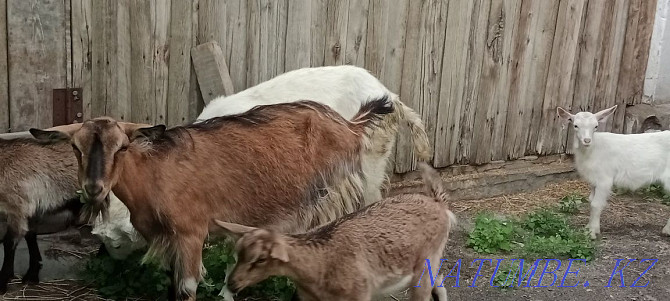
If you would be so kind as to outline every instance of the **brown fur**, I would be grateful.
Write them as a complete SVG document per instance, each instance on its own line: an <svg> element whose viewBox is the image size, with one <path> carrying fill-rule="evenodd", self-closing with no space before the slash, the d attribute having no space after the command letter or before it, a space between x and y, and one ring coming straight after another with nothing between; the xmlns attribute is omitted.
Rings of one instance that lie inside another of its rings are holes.
<svg viewBox="0 0 670 301"><path fill-rule="evenodd" d="M238 262L229 278L229 286L234 290L240 290L273 275L285 275L296 281L300 300L370 300L379 289L387 287L399 279L410 277L409 287L417 285L421 277L421 288L412 288L412 300L427 300L432 294L427 272L423 275L426 259L430 259L435 275L452 225L455 220L445 201L441 182L432 168L421 164L426 185L432 193L428 196L415 194L407 194L388 198L312 231L297 235L284 235L272 230L262 229L217 221L218 225L227 230L232 236L237 237L236 250L238 254ZM437 294L445 288L434 288L433 292Z"/></svg>
<svg viewBox="0 0 670 301"><path fill-rule="evenodd" d="M25 237L30 255L30 265L27 273L23 278L24 282L38 282L41 257L36 241L36 226L43 217L58 212L68 210L73 214L70 222L74 221L80 207L76 194L77 181L75 172L77 164L70 145L66 143L41 143L32 139L17 138L10 140L0 139L0 213L6 216L7 221L6 230L2 237L4 246L4 259L2 271L0 271L0 293L4 293L8 280L14 276L14 254L17 243Z"/></svg>
<svg viewBox="0 0 670 301"><path fill-rule="evenodd" d="M202 277L201 249L215 219L266 227L287 231L315 223L308 212L325 205L315 202L322 190L351 173L360 172L359 156L365 131L378 116L393 110L385 98L362 108L357 117L350 123L326 106L307 101L258 107L239 115L214 118L208 122L170 129L163 133L160 128L143 129L129 124L121 124L109 118L98 118L85 122L78 131L64 132L57 139L68 137L81 152L79 166L80 181L82 185L91 184L87 176L90 149L97 138L102 142L103 165L101 181L94 184L102 186L102 193L92 196L94 204L106 204L105 197L111 189L131 212L131 223L151 244L148 256L155 256L174 269L174 279L179 287L178 297L194 298L195 288L185 288L183 281L192 278L198 282Z"/></svg>

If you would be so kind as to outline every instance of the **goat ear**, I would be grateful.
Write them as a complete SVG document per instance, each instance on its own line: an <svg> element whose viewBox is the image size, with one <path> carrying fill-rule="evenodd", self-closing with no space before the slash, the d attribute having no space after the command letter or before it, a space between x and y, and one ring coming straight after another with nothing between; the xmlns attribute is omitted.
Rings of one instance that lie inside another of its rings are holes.
<svg viewBox="0 0 670 301"><path fill-rule="evenodd" d="M118 126L122 129L129 139L133 140L133 139L143 135L137 133L138 129L149 128L154 128L154 126L148 124L144 124L125 122L117 122ZM164 130L164 125L163 127L163 132Z"/></svg>
<svg viewBox="0 0 670 301"><path fill-rule="evenodd" d="M227 235L232 236L235 240L239 238L245 234L252 231L256 229L257 228L242 225L233 223L229 223L221 221L217 219L214 219L215 223L225 231Z"/></svg>
<svg viewBox="0 0 670 301"><path fill-rule="evenodd" d="M616 110L617 106L618 105L614 105L614 106L604 110L595 113L595 115L599 122L605 122L610 115Z"/></svg>
<svg viewBox="0 0 670 301"><path fill-rule="evenodd" d="M277 259L283 262L288 262L289 260L288 254L287 245L283 238L279 237L278 236L275 240L270 253L270 257L276 259Z"/></svg>
<svg viewBox="0 0 670 301"><path fill-rule="evenodd" d="M134 131L130 137L132 141L133 140L139 137L145 137L149 139L149 140L153 140L163 135L166 129L166 125L155 125L157 126L139 128Z"/></svg>
<svg viewBox="0 0 670 301"><path fill-rule="evenodd" d="M562 128L565 128L568 123L574 121L574 115L570 113L566 110L561 107L557 107L557 114L558 116L561 120L561 124Z"/></svg>
<svg viewBox="0 0 670 301"><path fill-rule="evenodd" d="M70 140L71 136L69 133L58 131L43 130L34 128L29 129L29 131L32 136L36 139L42 141L54 142Z"/></svg>

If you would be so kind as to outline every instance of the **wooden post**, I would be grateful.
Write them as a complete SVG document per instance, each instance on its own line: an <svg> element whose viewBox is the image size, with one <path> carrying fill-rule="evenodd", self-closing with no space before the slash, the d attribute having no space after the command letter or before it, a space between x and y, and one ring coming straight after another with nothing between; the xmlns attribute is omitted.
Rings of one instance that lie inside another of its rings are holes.
<svg viewBox="0 0 670 301"><path fill-rule="evenodd" d="M216 42L212 41L197 46L192 49L191 54L199 85L203 99L207 105L213 99L220 96L228 96L234 94L233 86L223 54L222 50Z"/></svg>

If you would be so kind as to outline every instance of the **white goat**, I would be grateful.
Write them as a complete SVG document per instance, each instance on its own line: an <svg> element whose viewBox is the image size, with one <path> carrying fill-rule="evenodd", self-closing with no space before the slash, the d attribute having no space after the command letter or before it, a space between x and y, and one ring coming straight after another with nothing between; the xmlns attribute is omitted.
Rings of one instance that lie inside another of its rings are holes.
<svg viewBox="0 0 670 301"><path fill-rule="evenodd" d="M591 185L591 192L589 198L591 205L590 219L587 226L593 239L600 233L600 216L614 185L624 188L634 190L656 182L662 183L665 189L670 189L670 131L626 135L604 132L595 132L599 124L604 122L616 109L617 105L594 114L589 112L580 112L574 115L558 106L557 113L562 120L564 126L572 121L575 131L573 146L576 169L581 177ZM666 235L670 235L670 218L661 232Z"/></svg>
<svg viewBox="0 0 670 301"><path fill-rule="evenodd" d="M430 195L407 194L390 197L351 214L342 217L326 225L303 234L285 235L272 230L252 227L215 220L227 234L235 238L238 261L228 279L228 286L233 290L238 291L274 275L288 276L296 282L299 299L307 301L366 300L410 287L412 300L430 300L431 294L436 301L447 301L446 290L438 276L442 255L448 240L450 230L456 220L452 212L448 209L442 184L437 172L424 163L420 163L423 171L422 176ZM427 259L431 270L427 272Z"/></svg>
<svg viewBox="0 0 670 301"><path fill-rule="evenodd" d="M288 72L236 94L226 97L218 97L208 104L197 118L197 122L220 116L226 116L243 113L256 106L310 100L329 106L349 121L358 112L362 105L385 95L389 96L395 109L393 113L383 116L380 126L372 131L368 147L361 155L362 169L365 179L352 178L350 186L364 185L363 193L364 205L381 200L381 191L389 179L386 171L396 137L399 123L404 122L408 125L411 133L417 158L421 161L430 160L431 152L429 142L419 115L400 101L398 96L390 91L376 78L363 68L346 65L300 69ZM124 226L125 218L118 221L110 218L110 224L100 221L94 226L100 230L95 232L109 249L115 249L116 256L122 258L133 251L144 247L144 241L128 241L129 237L138 237L129 222ZM339 195L344 206L350 211L351 196L347 193L351 187L339 187L331 191L334 196Z"/></svg>

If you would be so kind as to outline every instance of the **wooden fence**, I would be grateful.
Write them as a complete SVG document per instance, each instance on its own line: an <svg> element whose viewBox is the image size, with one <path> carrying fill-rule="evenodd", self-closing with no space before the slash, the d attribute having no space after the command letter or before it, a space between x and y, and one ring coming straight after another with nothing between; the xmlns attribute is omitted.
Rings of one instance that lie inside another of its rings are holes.
<svg viewBox="0 0 670 301"><path fill-rule="evenodd" d="M452 164L477 164L567 151L568 130L562 131L555 116L555 106L598 110L619 103L619 110L605 129L622 132L626 106L640 101L656 4L655 0L252 0L161 0L149 1L107 0L0 0L0 5L0 53L0 81L0 131L21 131L33 126L46 127L52 124L52 88L78 87L83 89L84 117L107 115L130 121L178 125L195 119L203 106L190 60L190 48L207 41L216 40L223 49L236 92L290 70L311 66L350 64L365 67L421 114L435 148L434 166L442 167ZM411 151L405 134L399 137L395 171L403 172L411 167Z"/></svg>

